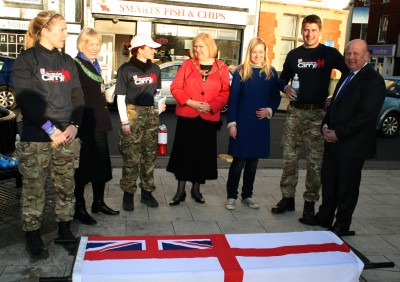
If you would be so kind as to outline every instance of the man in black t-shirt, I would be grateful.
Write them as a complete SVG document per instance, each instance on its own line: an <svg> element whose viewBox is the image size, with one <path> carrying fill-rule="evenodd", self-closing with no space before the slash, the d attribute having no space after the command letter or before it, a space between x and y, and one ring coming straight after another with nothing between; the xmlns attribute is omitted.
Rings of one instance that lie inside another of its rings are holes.
<svg viewBox="0 0 400 282"><path fill-rule="evenodd" d="M279 81L280 89L290 101L287 119L284 126L282 139L283 153L283 171L280 186L283 197L276 206L271 209L272 213L281 214L295 209L294 199L298 177L298 161L301 148L304 144L306 150L307 172L305 183L306 190L303 195L305 201L303 215L299 220L310 219L315 215L315 202L319 200L319 191L321 186L320 177L321 163L323 151L323 142L320 125L325 113L324 105L327 98L330 79L332 69L337 69L343 73L348 71L343 56L335 49L319 43L319 38L322 26L321 19L315 15L309 15L303 19L302 25L303 45L290 51L287 55ZM288 84L296 74L299 78L300 86L298 93Z"/></svg>

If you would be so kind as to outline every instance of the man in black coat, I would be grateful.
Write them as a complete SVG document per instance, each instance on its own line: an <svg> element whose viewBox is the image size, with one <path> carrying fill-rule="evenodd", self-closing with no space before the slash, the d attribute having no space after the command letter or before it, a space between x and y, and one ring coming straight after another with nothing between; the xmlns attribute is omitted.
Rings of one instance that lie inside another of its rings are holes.
<svg viewBox="0 0 400 282"><path fill-rule="evenodd" d="M338 83L326 115L322 123L322 131L325 142L325 148L321 172L322 194L322 204L319 208L319 212L311 220L301 220L306 225L320 225L327 228L339 235L343 235L349 232L353 214L358 200L362 169L366 159L374 157L376 152L376 131L375 127L378 114L385 99L386 89L383 78L373 69L368 65L369 55L367 43L359 38L349 42L345 49L345 62L351 72L342 76ZM336 220L332 226L336 213Z"/></svg>

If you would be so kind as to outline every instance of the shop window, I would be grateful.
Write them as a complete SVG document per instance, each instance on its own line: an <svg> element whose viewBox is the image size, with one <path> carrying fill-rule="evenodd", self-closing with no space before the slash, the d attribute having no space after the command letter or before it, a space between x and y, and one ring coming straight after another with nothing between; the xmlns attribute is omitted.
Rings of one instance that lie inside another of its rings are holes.
<svg viewBox="0 0 400 282"><path fill-rule="evenodd" d="M386 15L382 16L381 15L379 27L378 42L386 42L387 31L388 23L388 16Z"/></svg>
<svg viewBox="0 0 400 282"><path fill-rule="evenodd" d="M178 32L177 36L188 37L195 37L198 33L198 29L197 27L189 26L181 26L178 28Z"/></svg>
<svg viewBox="0 0 400 282"><path fill-rule="evenodd" d="M24 34L10 33L0 33L0 54L4 56L17 57L17 56L24 48L24 44L25 36Z"/></svg>
<svg viewBox="0 0 400 282"><path fill-rule="evenodd" d="M217 33L217 29L213 28L199 27L198 32L199 33L206 33L210 34L213 38L217 38L218 34Z"/></svg>
<svg viewBox="0 0 400 282"><path fill-rule="evenodd" d="M367 36L367 34L368 24L361 24L360 33L360 39L366 40Z"/></svg>
<svg viewBox="0 0 400 282"><path fill-rule="evenodd" d="M8 7L25 8L30 8L43 9L43 0L4 0L4 6Z"/></svg>
<svg viewBox="0 0 400 282"><path fill-rule="evenodd" d="M230 40L238 40L237 35L238 35L238 31L236 30L222 29L218 29L218 34L217 38L219 39Z"/></svg>
<svg viewBox="0 0 400 282"><path fill-rule="evenodd" d="M155 27L155 31L157 35L164 35L177 36L178 30L178 26L174 25L158 24L156 24Z"/></svg>
<svg viewBox="0 0 400 282"><path fill-rule="evenodd" d="M172 60L183 60L190 57L190 50L193 38L197 36L198 34L203 32L211 34L217 43L218 52L217 57L229 65L239 65L241 44L240 40L241 36L241 30L216 28L210 27L189 26L162 24L154 24L155 40L163 45L160 48L161 53L168 51Z"/></svg>
<svg viewBox="0 0 400 282"><path fill-rule="evenodd" d="M4 0L5 3L10 3L27 4L42 4L43 1L41 0Z"/></svg>

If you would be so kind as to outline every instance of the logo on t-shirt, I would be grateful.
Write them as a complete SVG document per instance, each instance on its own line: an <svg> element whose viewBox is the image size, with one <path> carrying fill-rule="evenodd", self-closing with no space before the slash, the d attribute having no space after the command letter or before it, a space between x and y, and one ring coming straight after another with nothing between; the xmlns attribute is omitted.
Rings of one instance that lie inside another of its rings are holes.
<svg viewBox="0 0 400 282"><path fill-rule="evenodd" d="M152 73L151 74L147 74L142 76L134 75L133 78L135 84L138 85L149 84L156 83L157 82L157 78L156 74Z"/></svg>
<svg viewBox="0 0 400 282"><path fill-rule="evenodd" d="M323 68L325 64L325 60L323 59L309 60L298 59L298 68L305 69L316 69Z"/></svg>
<svg viewBox="0 0 400 282"><path fill-rule="evenodd" d="M70 80L71 76L69 71L64 69L58 70L45 70L44 68L40 68L40 72L42 80L49 82L56 82L54 83L61 82L67 82Z"/></svg>

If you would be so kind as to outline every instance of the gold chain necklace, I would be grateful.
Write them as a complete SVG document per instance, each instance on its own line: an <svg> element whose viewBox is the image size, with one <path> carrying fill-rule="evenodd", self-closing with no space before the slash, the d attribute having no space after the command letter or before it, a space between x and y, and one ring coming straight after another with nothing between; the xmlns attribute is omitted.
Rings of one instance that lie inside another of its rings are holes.
<svg viewBox="0 0 400 282"><path fill-rule="evenodd" d="M219 70L219 67L217 62L217 67L213 69L207 70L202 70L199 65L197 65L195 60L193 59L191 60L196 69L197 69L202 76L202 79L203 83L206 82L206 78L210 75L214 73ZM221 66L224 64L222 61ZM212 69L212 66L211 67Z"/></svg>

